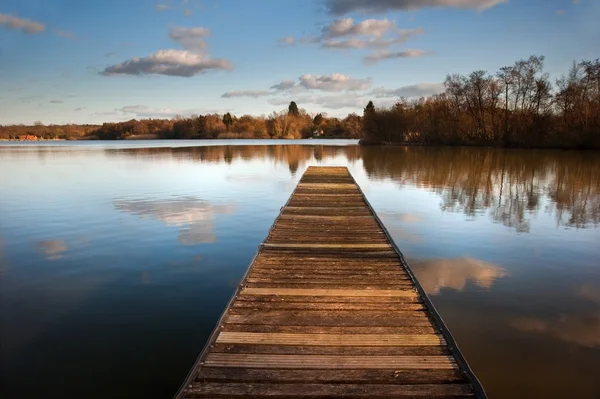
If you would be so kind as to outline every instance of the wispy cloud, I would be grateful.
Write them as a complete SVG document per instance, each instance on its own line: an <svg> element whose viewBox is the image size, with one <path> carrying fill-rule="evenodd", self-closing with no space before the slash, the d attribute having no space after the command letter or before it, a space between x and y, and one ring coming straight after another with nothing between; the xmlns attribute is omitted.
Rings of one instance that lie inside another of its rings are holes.
<svg viewBox="0 0 600 399"><path fill-rule="evenodd" d="M410 49L403 51L393 52L386 50L382 50L366 56L364 58L364 62L367 64L373 64L386 59L411 58L421 57L431 53L424 50L418 49Z"/></svg>
<svg viewBox="0 0 600 399"><path fill-rule="evenodd" d="M0 13L0 26L13 30L19 30L28 34L34 34L42 32L45 30L45 25L42 23L28 19L15 16L10 14L6 14Z"/></svg>
<svg viewBox="0 0 600 399"><path fill-rule="evenodd" d="M356 23L350 18L336 20L322 28L322 38L332 38L359 35L364 35L380 37L396 27L395 22L385 19L369 19Z"/></svg>
<svg viewBox="0 0 600 399"><path fill-rule="evenodd" d="M248 97L255 98L271 95L272 93L273 92L262 90L242 90L240 91L232 91L224 93L220 96L223 98Z"/></svg>
<svg viewBox="0 0 600 399"><path fill-rule="evenodd" d="M399 97L411 98L427 96L442 93L445 88L443 83L421 83L419 84L409 85L394 89L380 88L374 89L370 94L377 98L401 98Z"/></svg>
<svg viewBox="0 0 600 399"><path fill-rule="evenodd" d="M329 12L334 15L341 15L353 12L374 13L384 13L390 11L408 11L426 8L452 8L467 9L484 10L495 6L502 3L505 3L509 0L325 0L325 4Z"/></svg>
<svg viewBox="0 0 600 399"><path fill-rule="evenodd" d="M64 102L60 100L59 100L50 100L49 103L58 104L60 104Z"/></svg>
<svg viewBox="0 0 600 399"><path fill-rule="evenodd" d="M291 89L296 86L296 82L293 80L286 80L281 82L270 87L272 90L281 91L285 91Z"/></svg>
<svg viewBox="0 0 600 399"><path fill-rule="evenodd" d="M387 48L393 45L405 43L409 39L414 36L424 33L423 28L417 28L413 29L405 29L396 31L393 37L386 38L382 37L360 38L355 38L340 40L336 40L332 39L323 41L321 44L321 48L342 49L356 49L379 48Z"/></svg>
<svg viewBox="0 0 600 399"><path fill-rule="evenodd" d="M193 27L189 28L181 27L174 27L169 33L169 37L180 44L184 49L192 51L199 51L205 49L207 45L204 39L212 35L209 29L202 27Z"/></svg>
<svg viewBox="0 0 600 399"><path fill-rule="evenodd" d="M138 118L172 118L179 115L180 116L187 117L195 115L217 113L217 110L197 109L184 109L162 108L154 108L143 105L128 105L111 111L111 115L124 115L129 118L133 117Z"/></svg>
<svg viewBox="0 0 600 399"><path fill-rule="evenodd" d="M310 90L318 90L325 91L366 90L370 88L371 84L371 79L358 79L349 77L349 76L338 73L334 73L330 75L318 75L306 74L299 77L299 85Z"/></svg>
<svg viewBox="0 0 600 399"><path fill-rule="evenodd" d="M304 93L305 102L319 103L312 100L317 100L321 97L307 93L316 91L327 92L352 92L368 90L371 86L371 79L367 78L361 79L352 77L338 73L334 73L330 75L303 74L297 80L285 80L270 87L270 91L264 90L244 90L227 92L220 96L224 98L245 97L251 97L255 98L273 95L298 95ZM280 105L290 100L279 98L273 98L269 102L275 105ZM335 99L337 103L340 99Z"/></svg>
<svg viewBox="0 0 600 399"><path fill-rule="evenodd" d="M205 55L196 53L186 50L160 50L146 57L134 57L127 61L107 67L100 73L106 76L121 75L148 75L152 74L185 77L191 77L212 70L230 70L234 68L228 60L222 59L211 59Z"/></svg>
<svg viewBox="0 0 600 399"><path fill-rule="evenodd" d="M166 4L157 4L154 6L155 10L160 12L168 10L172 8L170 5Z"/></svg>

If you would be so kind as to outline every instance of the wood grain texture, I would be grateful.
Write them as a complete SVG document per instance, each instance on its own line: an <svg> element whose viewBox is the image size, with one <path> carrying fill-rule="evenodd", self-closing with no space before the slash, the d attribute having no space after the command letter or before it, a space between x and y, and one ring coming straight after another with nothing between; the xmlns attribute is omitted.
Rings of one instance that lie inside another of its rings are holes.
<svg viewBox="0 0 600 399"><path fill-rule="evenodd" d="M432 321L430 310L416 289L412 279L347 169L334 167L309 167L271 229L230 304L221 319L178 397L203 398L454 398L474 397L474 390L441 333Z"/></svg>

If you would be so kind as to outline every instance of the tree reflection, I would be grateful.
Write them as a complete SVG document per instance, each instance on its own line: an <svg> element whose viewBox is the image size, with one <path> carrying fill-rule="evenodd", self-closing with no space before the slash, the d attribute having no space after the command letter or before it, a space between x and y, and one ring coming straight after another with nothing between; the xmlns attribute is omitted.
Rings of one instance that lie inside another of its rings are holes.
<svg viewBox="0 0 600 399"><path fill-rule="evenodd" d="M600 221L600 162L594 153L543 151L500 150L463 148L394 147L388 148L362 148L363 166L371 179L390 179L401 185L412 185L433 191L440 195L442 211L461 212L470 217L487 213L492 220L523 233L530 230L530 218L542 209L555 215L557 224L581 228L598 225Z"/></svg>

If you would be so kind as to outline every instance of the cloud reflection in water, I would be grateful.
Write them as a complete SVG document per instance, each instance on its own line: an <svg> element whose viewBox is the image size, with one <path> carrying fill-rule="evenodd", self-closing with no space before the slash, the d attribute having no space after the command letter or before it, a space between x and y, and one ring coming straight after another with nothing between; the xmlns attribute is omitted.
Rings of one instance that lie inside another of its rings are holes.
<svg viewBox="0 0 600 399"><path fill-rule="evenodd" d="M57 260L63 258L63 253L67 250L67 246L64 240L60 240L43 240L37 242L37 249L46 255L47 259L53 260Z"/></svg>
<svg viewBox="0 0 600 399"><path fill-rule="evenodd" d="M450 288L459 291L464 290L467 281L471 281L481 288L490 289L494 283L496 279L504 277L508 275L507 271L501 267L481 260L470 258L455 258L451 259L441 259L429 260L418 262L411 262L411 265L420 283L425 291L430 295L438 295L442 288Z"/></svg>
<svg viewBox="0 0 600 399"><path fill-rule="evenodd" d="M129 213L144 218L155 218L170 226L185 227L180 230L178 240L183 245L193 245L203 243L211 243L216 241L213 223L214 219L217 214L229 214L235 211L235 206L231 204L221 205L214 205L208 201L189 196L172 199L160 200L140 199L132 200L120 199L114 200L114 207L120 211Z"/></svg>

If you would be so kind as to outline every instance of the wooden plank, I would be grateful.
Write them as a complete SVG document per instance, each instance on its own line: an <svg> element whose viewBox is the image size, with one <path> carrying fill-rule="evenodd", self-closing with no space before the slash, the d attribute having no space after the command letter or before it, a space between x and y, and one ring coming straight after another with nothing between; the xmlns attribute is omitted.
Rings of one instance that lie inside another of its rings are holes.
<svg viewBox="0 0 600 399"><path fill-rule="evenodd" d="M335 334L358 334L366 332L364 326L319 326L311 325L307 326L289 325L253 325L245 324L225 323L221 326L223 331L254 332L263 332L302 333ZM368 331L373 334L433 334L438 333L432 325L419 326L411 325L409 326L370 326Z"/></svg>
<svg viewBox="0 0 600 399"><path fill-rule="evenodd" d="M246 288L241 291L241 295L269 295L292 296L318 296L341 297L417 297L415 290L359 290L355 289L351 290L327 289L281 289L259 288Z"/></svg>
<svg viewBox="0 0 600 399"><path fill-rule="evenodd" d="M415 369L453 369L457 367L451 356L366 356L304 355L273 355L249 354L208 353L204 365L214 367L236 367L259 368L298 369L385 369L392 368Z"/></svg>
<svg viewBox="0 0 600 399"><path fill-rule="evenodd" d="M339 310L343 311L358 310L378 310L391 312L394 311L424 311L425 309L422 304L381 303L377 302L365 303L343 303L338 302L328 303L302 302L287 302L283 301L273 302L264 302L236 301L231 308L231 310L244 308L258 310L310 310L333 311Z"/></svg>
<svg viewBox="0 0 600 399"><path fill-rule="evenodd" d="M354 184L350 183L345 184L341 183L299 183L297 188L319 188L336 189L340 188L342 189L347 188L349 189L357 187Z"/></svg>
<svg viewBox="0 0 600 399"><path fill-rule="evenodd" d="M300 313L296 315L291 312L261 311L248 314L228 314L225 318L225 323L244 324L281 325L316 326L361 326L367 328L374 326L427 326L431 323L427 317L416 317L412 315L398 315L390 314L369 317L367 312L354 311L318 312L309 313L308 311Z"/></svg>
<svg viewBox="0 0 600 399"><path fill-rule="evenodd" d="M230 398L237 397L250 398L267 397L286 398L290 397L307 398L329 398L333 397L354 398L413 398L417 397L432 398L450 397L454 398L465 397L472 397L472 388L466 384L430 384L407 385L377 384L298 384L288 383L284 384L262 383L230 383L224 384L207 382L191 388L189 392L189 397L206 398Z"/></svg>
<svg viewBox="0 0 600 399"><path fill-rule="evenodd" d="M296 244L274 243L264 243L265 248L276 249L309 249L307 250L316 249L372 249L385 249L389 250L391 248L390 244L372 244L368 243L352 244L343 244L339 243L331 244L308 244L310 243L302 244Z"/></svg>
<svg viewBox="0 0 600 399"><path fill-rule="evenodd" d="M383 306L387 305L400 307L405 304L422 304L422 300L418 296L410 297L374 297L360 296L356 297L320 296L284 296L246 295L239 294L236 298L235 304L243 302L262 304L260 303L305 303L309 302L316 305L319 304L336 303L345 304L358 304L362 305L379 304Z"/></svg>
<svg viewBox="0 0 600 399"><path fill-rule="evenodd" d="M447 384L464 382L464 376L457 369L445 370L396 370L392 369L382 370L373 369L361 370L293 370L230 368L221 368L205 367L200 370L197 376L197 382L250 382L255 383L276 381L283 383L351 383L360 384L369 383L392 384L400 385L405 384Z"/></svg>
<svg viewBox="0 0 600 399"><path fill-rule="evenodd" d="M450 355L450 352L445 345L409 346L323 346L297 345L280 345L258 344L225 344L215 343L211 348L212 353L234 353L257 354L282 354L313 355L330 355L363 356L427 356Z"/></svg>
<svg viewBox="0 0 600 399"><path fill-rule="evenodd" d="M234 332L221 332L216 340L217 343L242 344L296 345L323 346L434 346L445 345L445 342L440 335L419 335L377 334L301 334L279 333L256 333Z"/></svg>

